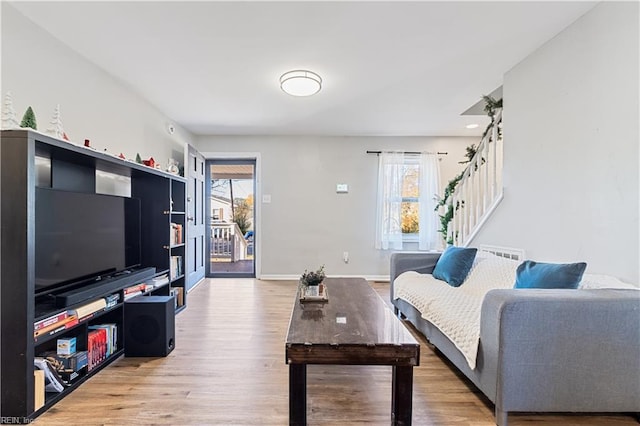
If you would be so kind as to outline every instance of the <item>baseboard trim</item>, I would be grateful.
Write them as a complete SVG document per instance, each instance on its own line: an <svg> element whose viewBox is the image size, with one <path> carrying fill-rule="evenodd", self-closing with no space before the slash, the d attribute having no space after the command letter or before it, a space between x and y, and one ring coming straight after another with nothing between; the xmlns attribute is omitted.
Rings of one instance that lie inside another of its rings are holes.
<svg viewBox="0 0 640 426"><path fill-rule="evenodd" d="M263 280L272 280L276 281L283 280L298 280L300 276L301 275L297 275L275 274L261 274L258 278L258 279Z"/></svg>
<svg viewBox="0 0 640 426"><path fill-rule="evenodd" d="M368 281L389 282L389 275L368 275L363 274L359 275L328 275L329 278L333 277L352 278L363 278ZM261 280L267 280L280 281L278 280L297 281L301 275L279 274L263 274L258 278Z"/></svg>

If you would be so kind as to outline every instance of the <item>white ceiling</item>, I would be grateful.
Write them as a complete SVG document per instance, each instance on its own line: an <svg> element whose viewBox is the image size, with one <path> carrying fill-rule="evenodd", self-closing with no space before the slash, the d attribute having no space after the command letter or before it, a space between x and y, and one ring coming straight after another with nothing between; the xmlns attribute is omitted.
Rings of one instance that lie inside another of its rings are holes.
<svg viewBox="0 0 640 426"><path fill-rule="evenodd" d="M20 2L11 4L35 23L140 94L169 117L196 134L291 135L412 135L467 136L481 134L487 118L459 115L502 84L503 74L595 5L589 2L199 2ZM319 73L325 82L319 95L298 99L281 92L277 78L286 71L303 68ZM463 125L478 121L482 126L470 131Z"/></svg>

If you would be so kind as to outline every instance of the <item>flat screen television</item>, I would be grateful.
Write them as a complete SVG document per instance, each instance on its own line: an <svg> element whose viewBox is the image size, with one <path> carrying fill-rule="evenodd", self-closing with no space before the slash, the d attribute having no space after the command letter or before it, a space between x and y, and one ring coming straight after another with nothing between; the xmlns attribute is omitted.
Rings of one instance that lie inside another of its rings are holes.
<svg viewBox="0 0 640 426"><path fill-rule="evenodd" d="M80 285L107 274L114 273L140 265L141 256L140 247L140 199L115 196L74 192L45 188L36 188L35 217L35 294L43 294Z"/></svg>

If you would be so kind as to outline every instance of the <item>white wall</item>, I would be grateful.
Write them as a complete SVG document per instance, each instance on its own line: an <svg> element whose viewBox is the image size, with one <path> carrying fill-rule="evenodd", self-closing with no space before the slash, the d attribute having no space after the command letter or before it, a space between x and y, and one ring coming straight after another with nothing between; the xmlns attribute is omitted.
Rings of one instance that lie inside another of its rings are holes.
<svg viewBox="0 0 640 426"><path fill-rule="evenodd" d="M525 249L529 258L541 261L587 261L589 273L607 273L637 284L639 277L639 74L639 55L638 2L615 3L603 2L508 72L504 79L504 175L505 199L473 244L488 243Z"/></svg>
<svg viewBox="0 0 640 426"><path fill-rule="evenodd" d="M39 131L45 132L57 104L61 106L62 121L66 132L73 143L82 144L87 138L95 148L117 154L121 152L133 160L138 152L144 159L152 157L166 168L168 159L172 157L183 163L183 145L194 137L179 126L172 136L165 130L170 119L128 87L76 53L30 21L6 2L2 2L2 55L1 94L3 99L8 91L12 92L16 114L20 120L28 106L32 106L35 112Z"/></svg>
<svg viewBox="0 0 640 426"><path fill-rule="evenodd" d="M272 203L261 205L261 228L256 236L261 237L261 274L266 275L299 275L306 269L316 268L325 263L328 275L389 276L389 253L374 249L374 231L378 156L367 154L367 150L447 151L448 155L441 157L442 186L464 167L456 162L464 160L465 147L478 142L479 138L381 137L272 137L212 136L197 138L196 147L200 152L245 152L260 153L261 193L271 195ZM336 194L337 183L349 184L349 194ZM351 253L348 265L342 262L343 251ZM255 201L261 202L260 193Z"/></svg>

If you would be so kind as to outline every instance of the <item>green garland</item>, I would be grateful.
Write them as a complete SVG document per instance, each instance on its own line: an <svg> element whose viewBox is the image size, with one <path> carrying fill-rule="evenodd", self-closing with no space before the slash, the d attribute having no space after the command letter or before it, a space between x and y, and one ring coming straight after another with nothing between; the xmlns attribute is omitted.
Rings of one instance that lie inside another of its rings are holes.
<svg viewBox="0 0 640 426"><path fill-rule="evenodd" d="M444 215L439 215L440 218L441 228L438 232L442 234L445 239L447 238L448 228L449 224L453 218L454 209L452 204L449 204ZM447 244L453 244L452 238L451 240L447 240Z"/></svg>
<svg viewBox="0 0 640 426"><path fill-rule="evenodd" d="M449 182L445 190L444 197L439 200L436 206L435 211L446 205L446 210L444 215L439 215L441 227L438 232L442 234L444 239L447 239L449 224L453 218L454 212L454 208L453 203L447 203L453 194L458 184L464 175L466 168L462 172L451 180ZM456 204L455 211L464 206L459 203L458 201ZM453 239L447 240L447 244L453 244Z"/></svg>
<svg viewBox="0 0 640 426"><path fill-rule="evenodd" d="M449 182L444 192L444 197L439 200L436 206L435 211L437 211L439 207L445 206L445 205L454 192L457 185L462 178L464 173L464 171L458 175L451 180Z"/></svg>
<svg viewBox="0 0 640 426"><path fill-rule="evenodd" d="M474 143L471 145L466 147L466 151L465 156L468 159L465 161L461 161L457 163L459 164L466 164L470 162L477 152L477 148Z"/></svg>
<svg viewBox="0 0 640 426"><path fill-rule="evenodd" d="M465 156L468 159L465 161L461 161L457 163L459 164L467 164L471 162L471 160L475 157L478 148L473 144L471 145L466 147L466 151ZM486 161L484 157L481 158L481 162L483 165ZM477 171L478 167L477 163L474 167L474 171Z"/></svg>
<svg viewBox="0 0 640 426"><path fill-rule="evenodd" d="M498 109L502 109L503 105L503 100L501 97L498 101L492 97L488 95L484 95L482 98L485 102L484 110L490 118L491 120L490 124L488 125L483 134L481 140L485 138L494 125L495 120L495 116ZM502 136L500 127L497 128L498 134L498 138L499 140Z"/></svg>

